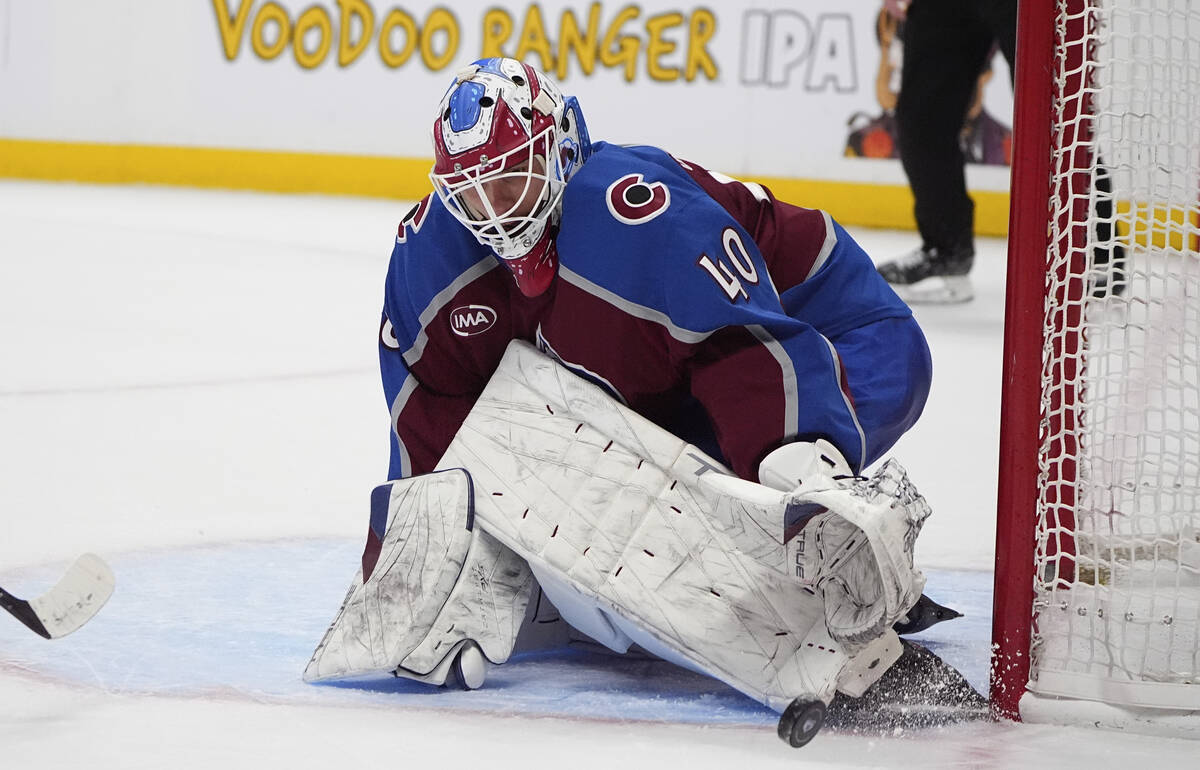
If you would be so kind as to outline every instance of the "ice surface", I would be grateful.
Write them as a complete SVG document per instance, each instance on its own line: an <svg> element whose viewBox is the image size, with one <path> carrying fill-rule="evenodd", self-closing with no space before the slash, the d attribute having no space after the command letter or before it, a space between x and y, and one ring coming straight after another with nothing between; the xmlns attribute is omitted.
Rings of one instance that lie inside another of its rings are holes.
<svg viewBox="0 0 1200 770"><path fill-rule="evenodd" d="M981 724L888 735L825 733L798 754L773 737L773 716L715 682L657 664L586 655L526 656L492 672L488 687L475 693L430 692L412 683L381 679L341 686L303 686L299 674L355 571L371 488L386 472L387 414L374 366L383 273L404 203L317 197L0 181L0 584L23 597L48 589L75 555L92 549L109 560L117 574L118 591L94 622L66 639L46 642L0 617L0 768L333 767L354 763L423 767L685 767L696 770L734 765L833 767L1099 767L1134 759L1181 767L1194 764L1195 743L1058 727ZM983 239L975 272L977 300L964 306L918 309L933 348L936 380L925 417L895 450L935 509L917 549L936 599L967 612L967 617L929 630L923 638L981 687L986 668L1000 377L1004 244ZM853 233L878 260L911 249L914 234L859 230Z"/></svg>
<svg viewBox="0 0 1200 770"><path fill-rule="evenodd" d="M111 558L122 589L70 645L49 645L35 634L4 634L0 656L49 678L123 694L198 695L217 692L311 704L365 704L380 708L420 707L552 717L774 726L774 713L719 682L663 662L582 651L524 653L490 673L487 687L475 692L441 689L385 676L360 677L346 683L304 684L299 676L335 612L356 569L362 546L358 539L310 538L273 541L248 541L120 553ZM986 572L930 572L930 591L952 596L965 618L918 637L966 674L978 689L986 686L986 660L978 653L989 637L990 583ZM57 566L48 565L0 573L4 585L16 592L35 593L56 579Z"/></svg>

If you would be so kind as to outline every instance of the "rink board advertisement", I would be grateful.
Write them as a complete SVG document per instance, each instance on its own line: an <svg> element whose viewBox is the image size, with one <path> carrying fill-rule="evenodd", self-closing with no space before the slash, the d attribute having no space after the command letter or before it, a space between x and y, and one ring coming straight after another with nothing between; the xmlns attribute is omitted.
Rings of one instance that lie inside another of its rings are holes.
<svg viewBox="0 0 1200 770"><path fill-rule="evenodd" d="M137 181L416 198L427 192L432 111L458 68L481 56L511 55L549 73L581 100L593 137L615 142L653 144L731 175L768 182L781 197L828 209L847 222L909 227L911 200L895 153L890 114L901 59L879 0L823 0L693 4L677 2L400 3L377 0L96 0L0 1L0 175L102 181ZM1011 123L1011 90L1006 66L999 56L996 76L981 81L980 109L996 130L975 144L978 163L968 168L981 232L1003 231L1007 214L1007 125Z"/></svg>

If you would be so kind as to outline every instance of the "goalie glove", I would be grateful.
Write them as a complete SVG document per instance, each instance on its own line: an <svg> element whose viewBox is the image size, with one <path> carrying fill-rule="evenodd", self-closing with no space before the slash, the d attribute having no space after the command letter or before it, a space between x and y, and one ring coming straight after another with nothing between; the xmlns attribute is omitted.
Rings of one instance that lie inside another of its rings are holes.
<svg viewBox="0 0 1200 770"><path fill-rule="evenodd" d="M759 474L762 484L792 490L785 533L790 567L801 581L819 591L824 600L826 625L832 637L854 650L881 636L917 602L924 587L924 575L913 566L913 549L921 527L931 510L912 484L900 464L891 459L871 478L855 476L841 454L827 441L791 443L772 452L760 464Z"/></svg>

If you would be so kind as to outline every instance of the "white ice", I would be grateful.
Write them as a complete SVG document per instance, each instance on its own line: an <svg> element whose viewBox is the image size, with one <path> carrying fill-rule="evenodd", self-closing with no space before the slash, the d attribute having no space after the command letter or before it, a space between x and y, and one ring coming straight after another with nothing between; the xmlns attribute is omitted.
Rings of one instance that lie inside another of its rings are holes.
<svg viewBox="0 0 1200 770"><path fill-rule="evenodd" d="M2 182L0 194L0 585L21 596L36 595L78 552L98 551L118 568L118 593L93 624L65 639L44 643L10 618L0 617L0 768L175 768L243 767L330 768L354 763L420 767L687 767L691 770L754 766L974 768L1123 766L1138 760L1166 767L1195 766L1196 743L1063 727L983 724L882 736L824 733L798 753L776 740L769 724L672 724L621 718L622 701L596 702L601 718L564 706L541 718L504 708L504 688L430 699L400 688L367 693L304 686L298 680L302 663L272 654L294 646L271 609L301 609L320 634L353 573L366 522L367 493L386 474L387 414L376 371L375 345L384 270L404 203L150 188ZM978 298L964 306L917 309L935 354L935 385L923 420L895 449L936 511L921 538L918 556L941 592L972 604L973 619L939 635L977 685L986 673L986 593L993 554L1005 249L1003 241L983 239L973 276ZM915 235L855 228L853 234L879 260L912 248ZM462 699L475 696L500 705L496 711L464 708ZM304 576L331 573L337 584L309 584Z"/></svg>

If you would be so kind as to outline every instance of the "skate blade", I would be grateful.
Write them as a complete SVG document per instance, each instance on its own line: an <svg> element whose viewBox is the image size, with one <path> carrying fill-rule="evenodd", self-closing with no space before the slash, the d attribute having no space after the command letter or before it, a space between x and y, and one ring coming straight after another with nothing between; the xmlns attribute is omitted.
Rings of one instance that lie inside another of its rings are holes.
<svg viewBox="0 0 1200 770"><path fill-rule="evenodd" d="M910 304L955 304L970 301L974 298L973 286L968 276L934 276L912 284L893 284L892 287L900 298Z"/></svg>

